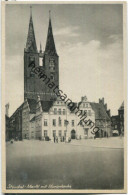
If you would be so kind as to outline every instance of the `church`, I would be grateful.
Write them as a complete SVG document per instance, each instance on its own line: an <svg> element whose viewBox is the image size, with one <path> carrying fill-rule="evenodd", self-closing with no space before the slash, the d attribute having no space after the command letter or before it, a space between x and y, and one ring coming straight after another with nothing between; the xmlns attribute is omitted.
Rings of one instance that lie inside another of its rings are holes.
<svg viewBox="0 0 128 195"><path fill-rule="evenodd" d="M81 139L94 138L94 136L101 137L106 137L111 136L111 130L110 111L108 111L103 99L98 101L100 103L89 102L86 96L83 96L79 103L74 103L82 112L86 113L87 119L90 120L100 129L97 135L91 133L91 130L88 125L84 126L80 124L80 118L73 112L67 106L61 99L57 97L55 93L44 83L40 79L37 74L34 74L30 66L29 66L32 62L35 66L35 67L42 71L45 71L45 73L55 84L59 89L59 57L55 45L52 27L51 16L49 12L49 20L47 36L45 50L43 53L41 42L40 45L40 51L37 50L36 40L35 35L33 22L32 13L30 13L30 18L26 46L24 49L24 101L20 107L14 113L10 118L10 124L12 124L13 138L18 137L18 139L34 139L47 140L45 139L53 140L56 136L61 139L63 137L67 137L73 139ZM20 120L15 120L16 117L20 117ZM20 114L18 113L20 109ZM17 122L20 121L20 123Z"/></svg>

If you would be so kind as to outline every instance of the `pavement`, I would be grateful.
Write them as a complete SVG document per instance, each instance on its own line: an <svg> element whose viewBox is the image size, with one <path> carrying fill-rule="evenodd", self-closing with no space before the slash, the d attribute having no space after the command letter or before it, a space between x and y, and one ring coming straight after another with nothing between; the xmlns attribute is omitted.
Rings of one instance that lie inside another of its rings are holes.
<svg viewBox="0 0 128 195"><path fill-rule="evenodd" d="M88 139L76 140L72 140L70 144L78 146L76 145L82 145L88 147L93 147L104 148L119 149L124 148L124 138L122 137L111 137L109 138L104 138Z"/></svg>

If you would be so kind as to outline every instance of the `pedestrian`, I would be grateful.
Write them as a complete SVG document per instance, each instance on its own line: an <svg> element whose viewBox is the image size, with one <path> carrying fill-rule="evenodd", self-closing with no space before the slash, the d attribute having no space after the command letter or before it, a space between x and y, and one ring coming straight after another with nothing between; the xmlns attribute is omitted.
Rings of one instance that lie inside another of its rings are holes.
<svg viewBox="0 0 128 195"><path fill-rule="evenodd" d="M54 144L56 140L55 136L54 135Z"/></svg>
<svg viewBox="0 0 128 195"><path fill-rule="evenodd" d="M56 141L58 144L58 137L56 135Z"/></svg>

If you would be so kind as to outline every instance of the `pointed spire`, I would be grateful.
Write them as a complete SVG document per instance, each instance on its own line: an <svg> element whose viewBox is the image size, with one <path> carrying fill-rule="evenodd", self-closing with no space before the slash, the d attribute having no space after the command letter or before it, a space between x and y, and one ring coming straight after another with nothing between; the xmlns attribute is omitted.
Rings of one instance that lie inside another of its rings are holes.
<svg viewBox="0 0 128 195"><path fill-rule="evenodd" d="M32 6L30 6L30 17L32 17Z"/></svg>
<svg viewBox="0 0 128 195"><path fill-rule="evenodd" d="M40 53L42 53L42 46L40 41Z"/></svg>
<svg viewBox="0 0 128 195"><path fill-rule="evenodd" d="M27 40L26 47L25 51L30 52L37 52L37 49L35 37L34 29L32 17L32 6L30 6L30 16L29 27Z"/></svg>
<svg viewBox="0 0 128 195"><path fill-rule="evenodd" d="M51 12L49 9L49 24L47 38L45 50L45 53L51 54L52 55L57 54L56 51L54 40L52 29L51 18Z"/></svg>

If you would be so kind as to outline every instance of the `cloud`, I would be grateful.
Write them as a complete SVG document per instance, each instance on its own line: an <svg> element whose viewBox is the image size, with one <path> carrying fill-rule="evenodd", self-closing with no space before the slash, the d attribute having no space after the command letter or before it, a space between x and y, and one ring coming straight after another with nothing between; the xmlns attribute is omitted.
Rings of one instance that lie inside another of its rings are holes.
<svg viewBox="0 0 128 195"><path fill-rule="evenodd" d="M79 33L77 32L79 29L79 27L75 26L77 27L66 27L58 29L55 30L54 35L61 36L67 36L70 37L68 36L75 37L79 36Z"/></svg>
<svg viewBox="0 0 128 195"><path fill-rule="evenodd" d="M123 100L123 53L122 44L119 37L112 42L102 49L100 40L92 40L86 44L79 42L77 44L66 42L59 43L57 46L59 55L60 63L60 85L67 95L75 101L80 101L80 97L87 94L89 101L98 101L99 97L104 97L110 108L112 108L112 113L117 114L118 105L119 106Z"/></svg>

